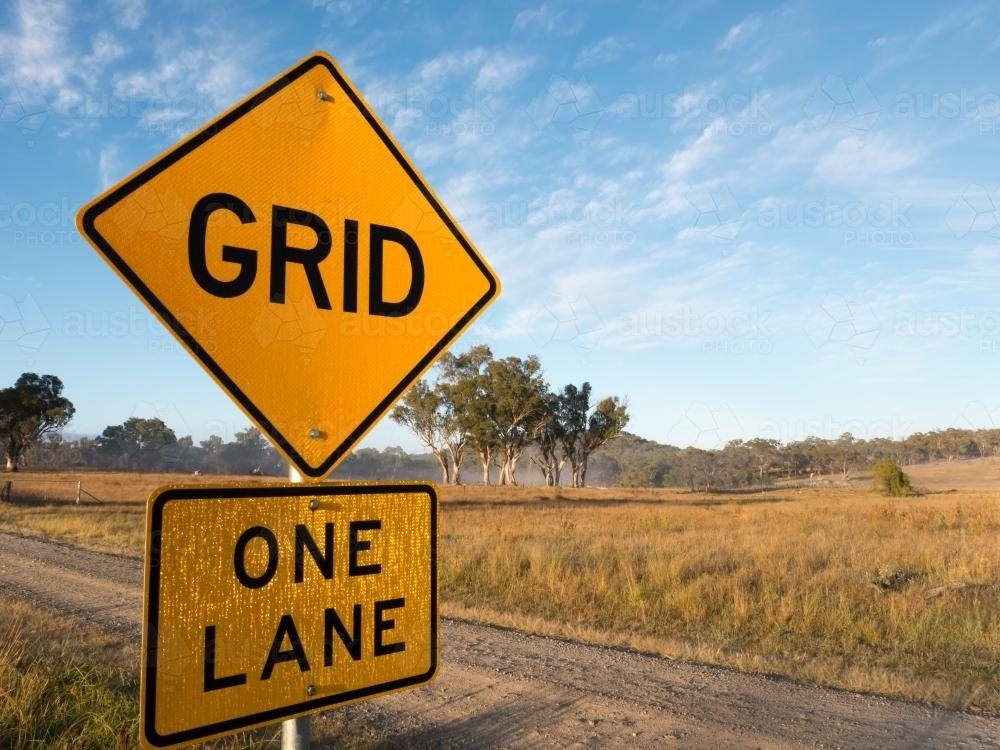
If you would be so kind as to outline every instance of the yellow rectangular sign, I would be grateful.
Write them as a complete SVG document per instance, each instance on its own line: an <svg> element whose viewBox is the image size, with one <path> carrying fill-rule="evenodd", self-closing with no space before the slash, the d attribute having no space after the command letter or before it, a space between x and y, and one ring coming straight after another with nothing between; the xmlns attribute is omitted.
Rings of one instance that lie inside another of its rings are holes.
<svg viewBox="0 0 1000 750"><path fill-rule="evenodd" d="M148 500L141 700L142 746L158 748L187 744L427 682L435 677L438 663L437 491L428 483L300 484L177 486L161 488Z"/></svg>

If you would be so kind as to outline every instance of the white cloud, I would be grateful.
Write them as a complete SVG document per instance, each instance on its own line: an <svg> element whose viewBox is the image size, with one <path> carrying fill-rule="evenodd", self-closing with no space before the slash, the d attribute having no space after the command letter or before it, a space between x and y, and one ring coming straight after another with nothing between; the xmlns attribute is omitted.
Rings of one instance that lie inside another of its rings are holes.
<svg viewBox="0 0 1000 750"><path fill-rule="evenodd" d="M536 65L537 60L533 57L519 56L501 51L498 51L483 61L476 77L475 85L479 87L504 88L511 86L519 80Z"/></svg>
<svg viewBox="0 0 1000 750"><path fill-rule="evenodd" d="M491 134L503 93L518 83L538 63L536 58L501 49L489 49L479 47L467 50L449 51L420 63L407 74L390 78L369 78L364 87L365 98L395 131L427 124L423 135L432 137L433 143L422 143L416 147L429 161L436 161L447 153L448 145L434 134L449 133L456 136L457 144L471 143L486 130Z"/></svg>
<svg viewBox="0 0 1000 750"><path fill-rule="evenodd" d="M75 62L68 49L68 30L73 19L68 5L61 0L17 0L13 11L15 31L0 34L0 74L6 83L14 85L35 85L49 93L58 93L68 87L74 72Z"/></svg>
<svg viewBox="0 0 1000 750"><path fill-rule="evenodd" d="M577 33L582 27L582 21L572 18L568 10L557 3L545 1L537 8L531 8L523 10L516 15L512 30L517 31L537 30L544 33L562 36L571 36Z"/></svg>
<svg viewBox="0 0 1000 750"><path fill-rule="evenodd" d="M602 65L616 60L627 50L632 47L631 43L619 36L608 36L580 52L573 67L584 68Z"/></svg>
<svg viewBox="0 0 1000 750"><path fill-rule="evenodd" d="M90 50L86 53L73 49L69 33L77 21L71 8L64 0L17 0L12 9L12 29L0 33L0 86L32 92L33 98L42 99L55 111L64 113L81 103L86 93L97 85L108 65L122 57L125 51L112 34L106 31L99 32L91 38Z"/></svg>
<svg viewBox="0 0 1000 750"><path fill-rule="evenodd" d="M696 167L701 165L712 156L718 153L721 147L719 139L716 135L720 130L717 120L708 124L696 139L687 141L684 146L673 153L664 168L664 172L667 177L673 179L687 178Z"/></svg>
<svg viewBox="0 0 1000 750"><path fill-rule="evenodd" d="M120 161L118 147L113 144L104 144L100 150L98 164L100 184L100 188L102 191L108 188L114 184L121 178L123 169Z"/></svg>
<svg viewBox="0 0 1000 750"><path fill-rule="evenodd" d="M423 80L429 80L443 78L447 78L458 75L467 74L477 69L486 55L485 49L481 47L468 50L445 52L419 65L416 72L418 77Z"/></svg>
<svg viewBox="0 0 1000 750"><path fill-rule="evenodd" d="M473 76L475 85L484 87L507 88L515 83L537 63L533 56L521 56L502 50L488 50L480 46L470 50L447 52L420 64L416 71L416 75L422 82L464 76Z"/></svg>
<svg viewBox="0 0 1000 750"><path fill-rule="evenodd" d="M717 45L717 49L723 51L729 51L759 29L761 25L761 17L755 14L751 14L735 25L731 27L723 38Z"/></svg>
<svg viewBox="0 0 1000 750"><path fill-rule="evenodd" d="M375 4L374 0L312 0L313 7L323 7L328 14L337 17L337 23L353 26L369 13Z"/></svg>
<svg viewBox="0 0 1000 750"><path fill-rule="evenodd" d="M884 137L865 140L851 137L840 140L831 151L820 156L817 160L813 176L818 183L855 184L863 186L875 185L920 162L920 154L917 150L896 144Z"/></svg>
<svg viewBox="0 0 1000 750"><path fill-rule="evenodd" d="M978 4L952 7L937 17L928 25L915 33L895 35L890 37L882 36L870 42L868 46L880 55L872 75L888 68L909 62L926 54L925 49L928 44L945 35L952 33L974 31L982 25L987 6Z"/></svg>
<svg viewBox="0 0 1000 750"><path fill-rule="evenodd" d="M982 23L982 16L986 10L986 5L971 5L963 7L954 8L938 17L933 23L915 35L914 43L919 45L932 40L946 33L966 29L977 29Z"/></svg>
<svg viewBox="0 0 1000 750"><path fill-rule="evenodd" d="M146 0L111 0L111 5L114 12L113 14L118 24L124 28L132 30L138 29L147 13Z"/></svg>
<svg viewBox="0 0 1000 750"><path fill-rule="evenodd" d="M92 53L85 59L88 65L103 66L120 58L126 53L126 49L117 41L113 35L106 31L96 33L91 41Z"/></svg>
<svg viewBox="0 0 1000 750"><path fill-rule="evenodd" d="M141 102L156 103L142 111L139 122L143 127L173 129L182 132L190 127L202 123L251 90L255 81L249 71L253 45L218 32L213 37L211 45L186 46L187 37L174 37L157 40L154 50L154 65L148 69L114 75L114 91L117 96Z"/></svg>

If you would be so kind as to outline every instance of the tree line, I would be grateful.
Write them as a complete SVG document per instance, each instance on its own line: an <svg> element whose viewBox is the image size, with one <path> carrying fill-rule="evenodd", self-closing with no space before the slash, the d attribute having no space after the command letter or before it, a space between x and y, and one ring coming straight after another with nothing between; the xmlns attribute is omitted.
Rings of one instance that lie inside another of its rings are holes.
<svg viewBox="0 0 1000 750"><path fill-rule="evenodd" d="M891 459L903 467L933 461L1000 456L1000 429L951 429L916 433L900 439L881 438L861 439L847 432L833 439L810 437L786 443L764 438L733 440L716 450L665 445L623 432L628 418L627 406L616 396L594 401L589 382L550 391L537 357L495 359L488 348L480 346L459 355L445 355L431 376L410 389L391 416L411 428L428 448L427 454L410 454L398 447L355 449L333 474L342 479L435 479L458 483L467 460L479 460L482 482L585 486L591 480L603 486L670 487L704 490L766 486L778 481L868 473L881 460ZM66 438L60 433L76 412L58 376L23 373L12 386L0 389L0 446L8 472L20 468L98 468L145 471L286 475L287 464L256 427L236 432L231 441L214 434L196 444L190 435L179 436L159 418L131 417L94 437Z"/></svg>
<svg viewBox="0 0 1000 750"><path fill-rule="evenodd" d="M447 353L436 364L434 377L416 382L390 414L393 420L410 429L438 461L442 484L460 484L466 456L475 456L480 464L482 485L492 484L494 468L498 485L515 485L518 465L531 448L529 459L541 472L546 486L559 486L568 467L571 487L585 487L589 460L594 451L622 432L628 421L627 403L615 395L593 401L591 383L569 384L556 391L549 390L538 356L495 358L487 345L478 345L459 355Z"/></svg>
<svg viewBox="0 0 1000 750"><path fill-rule="evenodd" d="M680 487L703 490L765 486L781 480L806 479L823 476L846 480L859 473L869 473L876 464L888 458L902 467L934 461L949 461L996 456L1000 455L1000 429L950 429L916 433L900 439L881 437L861 439L848 432L829 439L812 436L785 443L768 438L736 439L715 450L704 450L692 447L682 448L658 443L630 435L608 446L601 456L621 485L636 487Z"/></svg>

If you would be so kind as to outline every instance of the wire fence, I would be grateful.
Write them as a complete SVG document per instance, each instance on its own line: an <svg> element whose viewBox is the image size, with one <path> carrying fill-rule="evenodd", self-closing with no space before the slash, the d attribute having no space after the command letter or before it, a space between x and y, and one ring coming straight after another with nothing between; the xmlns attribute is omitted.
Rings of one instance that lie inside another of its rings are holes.
<svg viewBox="0 0 1000 750"><path fill-rule="evenodd" d="M24 500L39 500L46 502L61 500L74 501L78 506L84 500L98 504L104 504L100 499L82 487L82 480L53 480L33 478L0 480L0 502L16 502Z"/></svg>

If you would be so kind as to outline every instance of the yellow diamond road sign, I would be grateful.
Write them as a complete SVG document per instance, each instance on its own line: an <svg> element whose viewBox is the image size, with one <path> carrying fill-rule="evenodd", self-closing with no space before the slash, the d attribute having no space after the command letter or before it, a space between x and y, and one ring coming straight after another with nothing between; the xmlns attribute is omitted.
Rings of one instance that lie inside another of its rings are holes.
<svg viewBox="0 0 1000 750"><path fill-rule="evenodd" d="M293 464L308 478L323 478L500 292L495 275L384 126L329 56L316 52L81 209L77 219L80 231Z"/></svg>
<svg viewBox="0 0 1000 750"><path fill-rule="evenodd" d="M437 491L427 483L382 483L354 485L326 484L189 485L161 488L149 499L140 712L142 746L152 749L186 744L428 682L436 675L438 664Z"/></svg>

